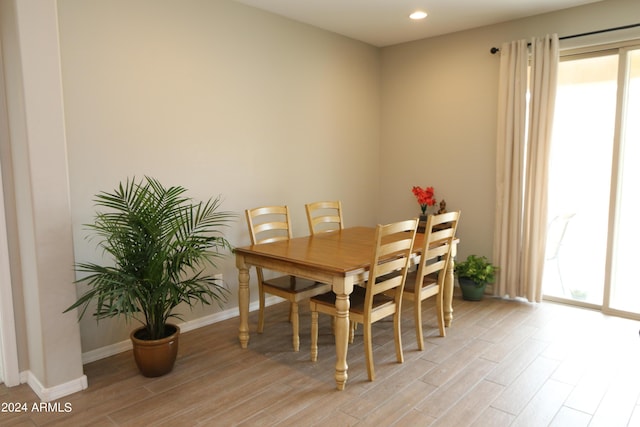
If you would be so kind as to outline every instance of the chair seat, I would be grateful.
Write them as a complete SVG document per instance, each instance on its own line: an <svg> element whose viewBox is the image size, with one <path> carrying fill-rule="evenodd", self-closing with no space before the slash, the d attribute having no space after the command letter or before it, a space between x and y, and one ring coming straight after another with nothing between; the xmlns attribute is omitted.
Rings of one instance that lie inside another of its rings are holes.
<svg viewBox="0 0 640 427"><path fill-rule="evenodd" d="M414 294L416 293L415 286L417 274L415 270L408 273L406 278L404 290L405 293ZM424 277L422 284L422 290L432 286L436 286L438 278L436 273L432 275L428 275Z"/></svg>
<svg viewBox="0 0 640 427"><path fill-rule="evenodd" d="M271 279L264 280L263 284L273 288L281 289L290 293L301 293L314 288L329 287L330 289L330 285L294 276L282 276Z"/></svg>
<svg viewBox="0 0 640 427"><path fill-rule="evenodd" d="M350 294L350 305L349 312L362 315L364 314L364 306L366 289L357 285L353 290L352 294ZM312 297L311 301L319 305L327 307L330 310L335 308L336 295L332 292L328 292ZM372 307L374 311L381 308L383 306L393 304L394 299L384 294L374 295Z"/></svg>
<svg viewBox="0 0 640 427"><path fill-rule="evenodd" d="M318 282L294 276L281 276L263 281L263 288L269 293L275 295L293 302L297 302L316 295L331 291L331 285Z"/></svg>

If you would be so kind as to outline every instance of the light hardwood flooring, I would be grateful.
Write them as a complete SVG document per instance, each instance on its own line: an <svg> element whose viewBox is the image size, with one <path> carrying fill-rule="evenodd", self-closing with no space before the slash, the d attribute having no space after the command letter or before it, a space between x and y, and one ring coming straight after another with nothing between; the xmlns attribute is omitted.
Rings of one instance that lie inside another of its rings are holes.
<svg viewBox="0 0 640 427"><path fill-rule="evenodd" d="M410 307L405 305L403 316L404 364L396 363L390 320L374 324L374 357L377 379L371 383L367 379L360 328L348 352L349 378L345 392L335 391L334 372L335 355L329 319L321 314L318 363L309 362L310 315L307 304L301 304L301 351L295 354L291 348L290 327L287 322L288 306L283 303L267 308L265 331L262 335L255 334L256 312L250 315L252 332L248 350L241 350L237 338L238 318L232 319L182 334L177 364L173 372L155 380L139 376L129 351L85 366L89 389L59 400L62 408L68 403L70 413L0 413L0 425L93 426L394 426L640 426L640 322L605 316L597 312L549 303L533 304L489 298L477 303L454 298L454 320L445 338L437 336L433 303L427 303L424 316L426 340L424 352L417 351ZM39 400L26 384L11 388L0 386L0 401L26 403L30 406Z"/></svg>

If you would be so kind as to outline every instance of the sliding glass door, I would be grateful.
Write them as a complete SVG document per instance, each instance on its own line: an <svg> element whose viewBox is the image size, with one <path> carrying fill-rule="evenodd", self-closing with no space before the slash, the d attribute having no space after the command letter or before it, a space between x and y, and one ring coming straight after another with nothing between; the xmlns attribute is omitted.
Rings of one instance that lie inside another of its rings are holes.
<svg viewBox="0 0 640 427"><path fill-rule="evenodd" d="M543 287L545 298L566 300L577 304L640 315L640 284L633 274L634 258L634 245L640 237L640 222L634 219L634 210L640 189L640 76L640 49L636 48L616 49L562 58L560 66L550 163L548 227L547 245Z"/></svg>
<svg viewBox="0 0 640 427"><path fill-rule="evenodd" d="M606 261L609 197L615 121L618 55L601 56L576 58L560 62L550 163L548 229L544 290L546 295L586 302L598 305L602 304Z"/></svg>

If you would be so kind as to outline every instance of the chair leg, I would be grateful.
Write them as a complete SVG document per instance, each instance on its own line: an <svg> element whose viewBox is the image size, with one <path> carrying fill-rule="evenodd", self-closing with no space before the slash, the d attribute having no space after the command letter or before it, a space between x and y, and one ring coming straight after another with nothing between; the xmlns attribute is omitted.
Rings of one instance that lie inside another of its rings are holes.
<svg viewBox="0 0 640 427"><path fill-rule="evenodd" d="M311 307L311 361L313 362L317 361L318 351L318 347L317 343L318 337L318 313L313 305Z"/></svg>
<svg viewBox="0 0 640 427"><path fill-rule="evenodd" d="M364 322L363 325L364 345L365 353L365 358L367 367L368 377L370 381L375 381L375 373L373 363L372 343L371 328L371 322Z"/></svg>
<svg viewBox="0 0 640 427"><path fill-rule="evenodd" d="M423 352L424 347L424 343L422 325L421 300L417 294L414 303L414 317L416 336L416 340L418 345L418 349Z"/></svg>
<svg viewBox="0 0 640 427"><path fill-rule="evenodd" d="M436 299L437 320L440 334L441 338L446 336L443 309L443 295L442 290L436 295L437 301Z"/></svg>
<svg viewBox="0 0 640 427"><path fill-rule="evenodd" d="M351 321L350 319L349 341L349 344L353 344L355 333L355 332L357 328L357 322Z"/></svg>
<svg viewBox="0 0 640 427"><path fill-rule="evenodd" d="M265 299L265 295L261 284L259 284L259 308L258 321L257 332L259 333L263 333L264 323L264 319Z"/></svg>
<svg viewBox="0 0 640 427"><path fill-rule="evenodd" d="M399 310L394 314L394 334L396 350L397 363L404 363L402 344L401 329L401 314Z"/></svg>
<svg viewBox="0 0 640 427"><path fill-rule="evenodd" d="M291 313L290 315L293 328L293 334L292 338L293 342L293 348L295 352L298 352L300 343L299 334L299 325L298 304L295 302L290 303L291 309L290 308Z"/></svg>

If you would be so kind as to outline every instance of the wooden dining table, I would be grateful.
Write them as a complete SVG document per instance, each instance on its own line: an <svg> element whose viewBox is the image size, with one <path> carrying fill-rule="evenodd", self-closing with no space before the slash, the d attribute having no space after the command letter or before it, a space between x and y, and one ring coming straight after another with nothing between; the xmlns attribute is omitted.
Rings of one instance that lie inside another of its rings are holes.
<svg viewBox="0 0 640 427"><path fill-rule="evenodd" d="M238 292L240 325L239 330L239 340L242 348L247 348L249 341L249 270L251 266L258 267L325 283L331 284L336 297L335 341L336 353L335 379L338 390L344 390L348 377L347 353L349 330L349 297L355 285L365 281L375 246L374 237L376 228L368 227L353 227L340 230L282 241L239 247L234 250L238 270L239 288ZM453 261L447 270L443 292L445 325L450 326L453 316L452 304L453 288ZM415 254L414 260L418 260L424 240L424 234L418 233L414 242ZM457 239L452 248L455 254Z"/></svg>

